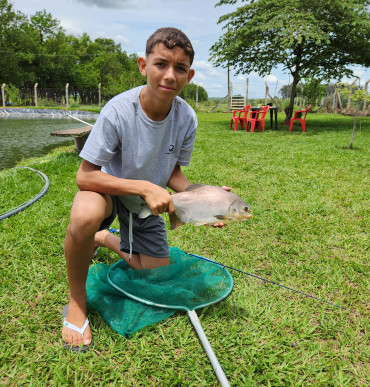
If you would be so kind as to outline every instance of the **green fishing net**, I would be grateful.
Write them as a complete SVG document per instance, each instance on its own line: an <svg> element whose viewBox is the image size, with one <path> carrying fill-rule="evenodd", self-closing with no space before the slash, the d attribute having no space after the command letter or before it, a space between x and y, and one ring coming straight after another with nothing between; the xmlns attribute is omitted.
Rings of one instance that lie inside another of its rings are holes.
<svg viewBox="0 0 370 387"><path fill-rule="evenodd" d="M142 328L168 318L177 310L191 311L215 303L226 297L231 292L233 285L233 279L229 272L223 267L211 262L187 254L178 248L170 248L170 265L150 270L133 270L123 259L110 266L100 263L93 266L89 270L86 287L89 307L99 312L110 327L120 334L127 337Z"/></svg>

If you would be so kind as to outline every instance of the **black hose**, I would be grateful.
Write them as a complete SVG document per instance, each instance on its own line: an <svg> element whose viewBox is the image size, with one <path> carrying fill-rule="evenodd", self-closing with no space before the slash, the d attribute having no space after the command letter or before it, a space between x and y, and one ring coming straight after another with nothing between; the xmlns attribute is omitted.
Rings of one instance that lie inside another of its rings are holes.
<svg viewBox="0 0 370 387"><path fill-rule="evenodd" d="M28 207L41 198L45 195L48 190L49 186L49 181L46 175L43 173L35 169L28 167L18 167L21 168L26 168L32 171L37 173L44 179L45 183L44 187L43 188L35 197L23 204L1 215L0 216L0 221L9 217L16 214L17 213Z"/></svg>

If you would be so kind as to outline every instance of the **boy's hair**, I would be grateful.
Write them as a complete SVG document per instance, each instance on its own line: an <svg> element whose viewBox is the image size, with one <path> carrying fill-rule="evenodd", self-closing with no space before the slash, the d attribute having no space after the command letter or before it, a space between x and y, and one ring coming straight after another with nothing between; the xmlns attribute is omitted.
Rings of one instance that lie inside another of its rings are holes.
<svg viewBox="0 0 370 387"><path fill-rule="evenodd" d="M164 27L166 28L161 28L154 32L148 39L146 45L146 55L151 54L155 46L161 43L165 45L168 49L172 49L177 46L181 48L185 51L185 54L189 56L190 60L190 66L193 62L194 56L194 52L193 47L190 41L186 35L180 30L176 28L172 27Z"/></svg>

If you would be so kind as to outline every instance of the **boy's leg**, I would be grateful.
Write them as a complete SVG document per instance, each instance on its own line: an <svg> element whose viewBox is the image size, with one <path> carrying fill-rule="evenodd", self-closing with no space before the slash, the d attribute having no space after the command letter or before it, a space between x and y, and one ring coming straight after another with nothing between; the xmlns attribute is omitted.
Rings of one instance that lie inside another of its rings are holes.
<svg viewBox="0 0 370 387"><path fill-rule="evenodd" d="M104 219L112 214L113 207L111 197L94 192L84 191L79 191L76 195L72 207L70 221L65 240L65 255L67 267L67 274L70 288L68 312L66 318L67 321L79 327L83 325L86 319L86 288L85 288L89 265L94 253L94 237ZM82 342L86 345L91 344L91 331L89 325L86 329L82 339L81 334L63 326L62 336L65 343L75 346L79 346Z"/></svg>
<svg viewBox="0 0 370 387"><path fill-rule="evenodd" d="M95 246L105 247L113 251L126 261L133 269L151 269L163 266L169 265L170 261L169 257L165 258L157 258L153 257L143 254L133 254L129 262L129 254L120 250L120 238L106 230L104 230L95 234Z"/></svg>

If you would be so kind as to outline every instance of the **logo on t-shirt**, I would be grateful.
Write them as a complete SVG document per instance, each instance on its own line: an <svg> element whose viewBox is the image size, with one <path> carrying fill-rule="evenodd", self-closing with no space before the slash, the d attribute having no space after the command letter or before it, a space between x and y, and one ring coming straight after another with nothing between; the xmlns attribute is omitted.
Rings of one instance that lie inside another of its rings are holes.
<svg viewBox="0 0 370 387"><path fill-rule="evenodd" d="M168 149L168 153L167 151L166 154L170 154L174 152L175 148L176 147L172 144L171 144Z"/></svg>

